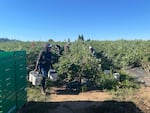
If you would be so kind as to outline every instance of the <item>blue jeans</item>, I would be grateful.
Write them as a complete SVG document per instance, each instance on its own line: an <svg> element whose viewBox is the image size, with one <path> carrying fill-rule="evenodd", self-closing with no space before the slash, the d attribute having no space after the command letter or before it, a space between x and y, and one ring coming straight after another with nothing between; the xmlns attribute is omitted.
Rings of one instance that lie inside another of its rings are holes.
<svg viewBox="0 0 150 113"><path fill-rule="evenodd" d="M46 79L48 75L48 70L44 68L39 69L41 70L42 77L41 86L42 84L42 89L45 90L46 89L45 85Z"/></svg>

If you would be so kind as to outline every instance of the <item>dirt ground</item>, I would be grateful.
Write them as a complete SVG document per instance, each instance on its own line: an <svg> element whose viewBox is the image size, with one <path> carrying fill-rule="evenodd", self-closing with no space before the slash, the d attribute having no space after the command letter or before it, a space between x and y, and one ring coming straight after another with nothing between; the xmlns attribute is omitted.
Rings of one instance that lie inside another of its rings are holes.
<svg viewBox="0 0 150 113"><path fill-rule="evenodd" d="M113 97L106 92L103 92L98 90L90 91L82 93L83 92L78 93L69 91L66 91L64 87L64 89L62 88L52 88L51 90L51 94L50 98L51 97L49 101L52 102L56 102L71 101L103 101L109 99L110 99L112 98Z"/></svg>
<svg viewBox="0 0 150 113"><path fill-rule="evenodd" d="M58 92L56 92L56 89L52 89L52 92L54 92L51 96L50 100L48 101L53 102L60 102L60 105L56 108L58 109L50 110L49 109L49 113L60 113L61 110L61 113L76 113L76 112L80 113L84 113L86 108L93 106L96 106L100 104L100 101L108 100L111 99L111 95L109 95L109 94L105 92L95 91L91 91L83 93L76 94L76 93L73 94L69 92L67 93L65 92L64 94L64 90L60 89L62 90L57 89Z"/></svg>
<svg viewBox="0 0 150 113"><path fill-rule="evenodd" d="M112 100L112 95L107 92L97 91L96 90L82 93L76 95L64 94L64 93L59 94L58 91L55 95L56 89L53 89L50 91L54 92L51 96L50 100L48 101L53 102L58 102L62 103L56 108L58 109L50 110L49 113L60 113L61 110L61 113L73 113L77 112L82 113L94 113L94 111L98 113L98 111L101 113L102 113L108 110L108 113L109 113L109 108L111 113L116 113L120 112L124 113L131 113L129 112L136 113L150 113L150 87L143 87L137 91L134 95L130 95L129 99L127 99L124 101L116 101ZM128 106L129 106L131 111L125 111L129 109L125 107ZM112 108L111 108L112 104L117 105ZM119 107L124 107L124 110L123 108L121 109L117 107ZM107 110L103 109L108 106ZM116 111L113 109L116 107ZM86 111L87 107L89 111ZM60 90L63 92L62 89ZM102 109L99 108L103 107L102 108ZM114 110L115 111L111 111L112 110ZM58 88L57 91L59 90Z"/></svg>
<svg viewBox="0 0 150 113"><path fill-rule="evenodd" d="M112 99L112 95L107 92L100 91L98 90L90 91L82 93L76 94L69 94L69 92L63 92L66 90L62 89L55 89L57 88L51 89L51 97L49 101L52 102L59 102L59 107L58 105L57 109L53 109L49 110L49 113L60 113L61 110L61 113L77 113L75 112L82 113L98 113L102 112L111 113L120 113L118 112L125 113L150 113L150 87L143 87L139 89L133 94L135 95L128 95L130 96L129 99L126 99L126 101L118 101L120 100L115 101ZM127 109L130 108L129 110ZM127 98L129 97L125 97ZM111 107L112 105L112 109Z"/></svg>
<svg viewBox="0 0 150 113"><path fill-rule="evenodd" d="M135 96L134 94L134 98L135 102L139 108L143 110L144 112L145 113L150 113L150 87L143 87L137 91L136 94Z"/></svg>
<svg viewBox="0 0 150 113"><path fill-rule="evenodd" d="M150 113L150 87L143 87L139 89L132 95L127 96L125 100L113 99L112 95L110 93L102 91L96 90L86 92L82 93L74 93L66 90L62 88L51 88L51 90L47 91L48 93L46 97L45 95L45 100L44 101L32 100L34 101L29 101L28 105L20 112L18 113ZM44 97L42 94L38 95L37 91L36 93L35 91L37 98L39 98Z"/></svg>

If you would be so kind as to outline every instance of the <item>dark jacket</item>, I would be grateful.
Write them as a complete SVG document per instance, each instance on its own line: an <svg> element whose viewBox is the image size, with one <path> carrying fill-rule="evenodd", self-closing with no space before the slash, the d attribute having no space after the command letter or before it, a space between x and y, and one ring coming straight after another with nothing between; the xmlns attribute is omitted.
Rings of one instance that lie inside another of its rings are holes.
<svg viewBox="0 0 150 113"><path fill-rule="evenodd" d="M38 68L44 68L45 70L49 70L51 67L51 58L52 54L48 49L48 44L46 44L43 50L41 50L37 60L36 67L36 68L40 69Z"/></svg>

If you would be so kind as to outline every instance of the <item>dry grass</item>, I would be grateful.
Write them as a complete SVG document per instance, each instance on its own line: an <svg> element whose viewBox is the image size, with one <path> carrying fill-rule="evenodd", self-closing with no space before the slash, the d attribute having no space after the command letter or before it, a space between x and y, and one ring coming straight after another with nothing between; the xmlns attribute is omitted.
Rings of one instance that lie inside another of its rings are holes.
<svg viewBox="0 0 150 113"><path fill-rule="evenodd" d="M144 112L142 113L150 113L150 87L146 87L142 86L141 88L137 89L121 89L120 91L112 93L113 94L113 98L114 100L125 101L131 101L135 103L138 107L139 108Z"/></svg>

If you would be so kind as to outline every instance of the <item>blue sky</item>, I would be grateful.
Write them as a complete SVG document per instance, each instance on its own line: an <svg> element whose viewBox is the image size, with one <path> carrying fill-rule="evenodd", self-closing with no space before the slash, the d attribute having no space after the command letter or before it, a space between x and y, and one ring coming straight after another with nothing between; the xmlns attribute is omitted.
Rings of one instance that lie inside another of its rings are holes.
<svg viewBox="0 0 150 113"><path fill-rule="evenodd" d="M69 38L73 41L77 39L78 35L83 34L85 39L102 40L112 40L125 39L130 40L137 39L150 40L150 0L0 0L0 37L6 37L12 39L27 41L27 40L31 41L35 40L46 41L49 39L52 39L56 41L64 41Z"/></svg>

